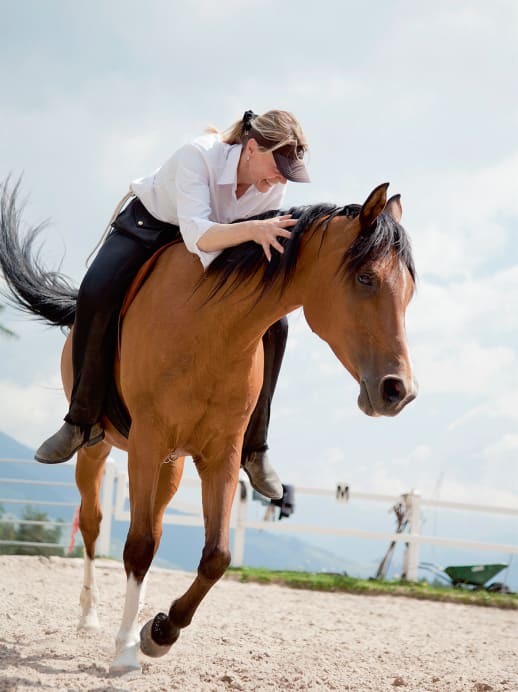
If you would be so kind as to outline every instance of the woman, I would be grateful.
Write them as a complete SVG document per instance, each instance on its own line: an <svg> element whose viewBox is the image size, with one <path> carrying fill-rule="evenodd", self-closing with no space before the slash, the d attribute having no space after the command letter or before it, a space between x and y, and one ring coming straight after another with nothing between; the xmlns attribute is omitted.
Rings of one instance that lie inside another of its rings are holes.
<svg viewBox="0 0 518 692"><path fill-rule="evenodd" d="M287 215L265 220L245 220L249 217L281 206L287 181L310 182L303 160L308 144L296 119L289 112L273 110L258 117L250 110L224 134L212 131L180 149L151 176L134 181L119 208L131 197L129 204L114 218L111 231L83 280L78 296L73 338L74 383L69 410L64 425L37 450L35 458L42 463L59 463L68 460L81 447L95 444L104 438L101 420L108 379L113 363L118 313L127 289L138 269L158 248L169 242L180 232L188 250L198 256L204 268L225 248L249 241L260 243L269 262L273 251L284 251L278 239L291 237L288 229L297 222ZM284 351L287 335L287 319L273 325L264 335L265 367L263 387L244 438L242 465L254 487L263 495L275 499L282 497L282 486L266 455L270 406Z"/></svg>

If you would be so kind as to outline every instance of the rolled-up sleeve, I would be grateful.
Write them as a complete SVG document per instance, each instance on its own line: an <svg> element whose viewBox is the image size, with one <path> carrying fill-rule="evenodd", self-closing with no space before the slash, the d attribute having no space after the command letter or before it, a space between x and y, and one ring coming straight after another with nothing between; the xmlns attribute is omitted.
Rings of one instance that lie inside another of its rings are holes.
<svg viewBox="0 0 518 692"><path fill-rule="evenodd" d="M176 188L176 200L179 226L185 245L190 252L197 255L205 268L219 255L221 251L205 252L199 249L197 243L200 237L217 222L211 219L212 212L210 201L209 171L201 153L192 145L185 145L179 153L175 184Z"/></svg>

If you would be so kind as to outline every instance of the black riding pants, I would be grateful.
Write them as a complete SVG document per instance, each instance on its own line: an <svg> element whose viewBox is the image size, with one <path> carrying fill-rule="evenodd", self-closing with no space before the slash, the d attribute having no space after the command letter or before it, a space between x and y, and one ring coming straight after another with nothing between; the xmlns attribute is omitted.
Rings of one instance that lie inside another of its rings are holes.
<svg viewBox="0 0 518 692"><path fill-rule="evenodd" d="M141 242L138 238L139 228L134 235L113 228L84 277L79 290L73 336L73 361L74 381L70 407L65 420L74 424L90 426L99 421L103 412L108 382L112 372L117 340L118 315L126 292L139 268L159 248L172 240L171 234L163 231L155 236L151 244L148 239ZM264 381L256 407L251 417L244 439L243 456L252 451L266 450L271 403L278 377L286 344L288 328L287 318L283 318L270 327L263 337L264 353Z"/></svg>
<svg viewBox="0 0 518 692"><path fill-rule="evenodd" d="M145 246L134 237L113 228L83 279L78 294L72 344L72 352L74 379L70 408L66 420L74 424L92 425L99 421L102 415L108 380L112 373L117 337L118 315L127 290L138 270L154 251L170 239L164 238L154 246Z"/></svg>

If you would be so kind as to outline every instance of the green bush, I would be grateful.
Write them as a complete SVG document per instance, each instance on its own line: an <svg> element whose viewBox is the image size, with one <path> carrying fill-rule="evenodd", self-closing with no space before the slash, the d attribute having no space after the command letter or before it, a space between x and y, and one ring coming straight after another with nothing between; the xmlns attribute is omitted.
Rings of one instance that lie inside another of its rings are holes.
<svg viewBox="0 0 518 692"><path fill-rule="evenodd" d="M0 540L45 543L61 543L62 526L47 526L43 524L26 524L22 523L16 524L7 523L2 520L4 513L3 509L0 505ZM0 544L0 554L35 555L64 555L64 549L60 547L46 547L40 546ZM34 521L47 522L51 520L45 512L40 512L28 506L23 509L22 519L28 521Z"/></svg>

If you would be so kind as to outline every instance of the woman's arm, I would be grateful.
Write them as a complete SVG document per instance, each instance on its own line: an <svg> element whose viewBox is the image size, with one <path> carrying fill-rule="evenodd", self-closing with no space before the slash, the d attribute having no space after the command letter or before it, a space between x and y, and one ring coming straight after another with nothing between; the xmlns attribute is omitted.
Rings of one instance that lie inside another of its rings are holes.
<svg viewBox="0 0 518 692"><path fill-rule="evenodd" d="M204 252L209 252L221 250L249 241L253 241L261 245L268 260L271 260L271 247L283 254L283 248L277 239L281 237L290 238L291 232L287 229L297 223L297 219L292 219L290 215L284 215L269 219L244 221L228 224L214 224L197 240L197 247Z"/></svg>
<svg viewBox="0 0 518 692"><path fill-rule="evenodd" d="M199 255L205 267L212 261L211 253L217 253L225 248L235 246L250 240L261 245L269 262L271 260L271 247L282 253L283 249L277 237L290 237L289 228L298 222L289 216L281 216L263 220L247 220L229 224L210 221L211 207L209 184L209 171L206 163L198 150L193 145L187 145L179 151L178 166L174 183L176 195L179 225L187 248L192 252ZM279 193L279 202L283 195Z"/></svg>

